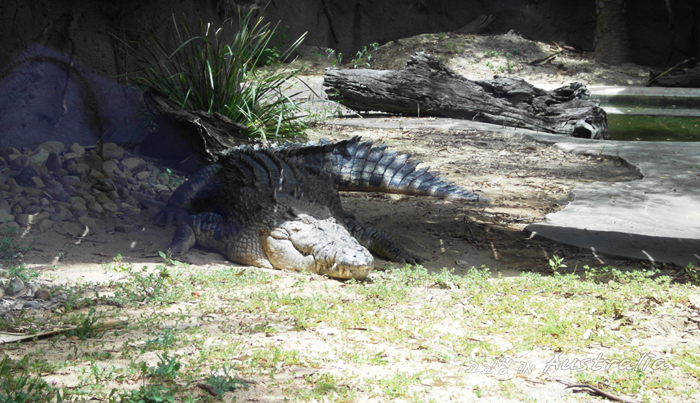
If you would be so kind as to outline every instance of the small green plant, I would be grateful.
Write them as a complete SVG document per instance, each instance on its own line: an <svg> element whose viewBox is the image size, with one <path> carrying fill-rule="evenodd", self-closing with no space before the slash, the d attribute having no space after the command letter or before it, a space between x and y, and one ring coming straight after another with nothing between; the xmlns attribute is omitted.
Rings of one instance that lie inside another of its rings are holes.
<svg viewBox="0 0 700 403"><path fill-rule="evenodd" d="M693 284L700 284L700 276L698 272L698 270L692 263L688 263L688 265L684 267L684 271Z"/></svg>
<svg viewBox="0 0 700 403"><path fill-rule="evenodd" d="M171 251L167 250L166 252L159 251L159 256L163 259L166 266L179 266L183 265L183 263L172 259Z"/></svg>
<svg viewBox="0 0 700 403"><path fill-rule="evenodd" d="M22 243L16 243L13 237L7 235L2 239L0 241L0 262L9 261L17 259L22 258L24 254L31 250L32 244L28 246L22 246ZM6 231L11 232L17 230L11 227L7 227Z"/></svg>
<svg viewBox="0 0 700 403"><path fill-rule="evenodd" d="M332 60L332 64L335 68L336 67L342 64L343 55L339 52L337 52L333 49L328 48L327 50L326 48L327 59Z"/></svg>
<svg viewBox="0 0 700 403"><path fill-rule="evenodd" d="M145 345L145 349L149 350L166 348L171 346L175 343L177 339L174 333L170 329L166 329L161 336L155 337L157 338L147 340Z"/></svg>
<svg viewBox="0 0 700 403"><path fill-rule="evenodd" d="M27 370L28 364L27 358L17 363L6 356L0 362L0 402L5 403L45 402L52 401L62 401L61 391L50 386L44 380L37 378L31 376Z"/></svg>
<svg viewBox="0 0 700 403"><path fill-rule="evenodd" d="M163 355L158 354L159 362L156 367L148 367L146 374L149 376L154 376L159 377L165 380L174 380L177 376L181 366L180 362L177 356L170 357L167 353L161 354Z"/></svg>
<svg viewBox="0 0 700 403"><path fill-rule="evenodd" d="M95 325L99 318L95 316L95 309L94 307L89 310L87 315L79 324L76 328L70 330L69 334L77 337L83 340L96 337L100 332L96 329Z"/></svg>
<svg viewBox="0 0 700 403"><path fill-rule="evenodd" d="M558 255L553 255L548 261L550 267L555 275L561 275L558 271L559 269L568 267L563 262L564 259L557 256Z"/></svg>
<svg viewBox="0 0 700 403"><path fill-rule="evenodd" d="M366 46L364 46L362 50L358 51L355 58L351 60L351 64L355 69L363 67L367 67L367 68L371 67L370 62L372 57L371 52L377 50L380 45L376 42Z"/></svg>
<svg viewBox="0 0 700 403"><path fill-rule="evenodd" d="M126 281L114 283L116 288L115 299L122 302L139 302L144 303L152 301L163 296L172 280L168 268L162 265L157 265L154 270L149 271L147 266L143 266L141 270L134 269L133 265L123 262L121 255L117 255L113 260L113 270L127 274Z"/></svg>
<svg viewBox="0 0 700 403"><path fill-rule="evenodd" d="M145 385L137 389L123 394L120 398L120 403L170 403L175 402L175 391L167 387L159 385Z"/></svg>
<svg viewBox="0 0 700 403"><path fill-rule="evenodd" d="M241 378L233 376L229 373L229 367L223 366L221 370L222 375L216 374L212 374L207 381L206 384L214 390L217 394L221 395L229 391L233 391L239 388L243 388L247 389L249 385L246 381Z"/></svg>
<svg viewBox="0 0 700 403"><path fill-rule="evenodd" d="M498 66L498 70L502 73L506 72L511 74L515 71L516 65L511 59L514 55L516 55L520 53L519 49L515 49L511 52L502 52L493 50L489 50L484 53L484 58L493 58L503 56L506 61L505 66ZM496 67L491 63L487 61L486 66L492 69L496 70Z"/></svg>
<svg viewBox="0 0 700 403"><path fill-rule="evenodd" d="M7 275L10 280L15 279L19 279L23 281L23 282L27 282L37 278L41 273L27 269L24 263L19 264L21 265L11 265L7 270Z"/></svg>

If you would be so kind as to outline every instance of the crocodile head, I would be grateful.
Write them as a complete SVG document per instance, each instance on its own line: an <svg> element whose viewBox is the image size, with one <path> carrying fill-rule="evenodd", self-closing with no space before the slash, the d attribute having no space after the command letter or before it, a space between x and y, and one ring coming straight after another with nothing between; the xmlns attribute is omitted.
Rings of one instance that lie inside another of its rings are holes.
<svg viewBox="0 0 700 403"><path fill-rule="evenodd" d="M261 239L264 252L271 265L275 268L299 271L308 271L341 279L364 279L372 268L373 260L372 254L357 241L350 233L345 226L330 215L324 218L318 218L304 213L294 213L293 217L289 217L278 224Z"/></svg>

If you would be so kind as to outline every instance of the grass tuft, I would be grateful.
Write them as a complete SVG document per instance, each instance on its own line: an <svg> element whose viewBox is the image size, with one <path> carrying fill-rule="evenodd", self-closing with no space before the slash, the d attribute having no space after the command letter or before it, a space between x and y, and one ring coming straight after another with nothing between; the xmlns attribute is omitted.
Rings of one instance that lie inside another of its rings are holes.
<svg viewBox="0 0 700 403"><path fill-rule="evenodd" d="M293 79L300 73L300 69L284 69L282 62L287 60L304 39L304 34L282 52L278 43L273 43L278 27L263 22L262 15L257 18L253 10L237 20L237 30L231 20L224 21L220 27L200 21L199 32L192 32L185 17L180 23L173 16L172 25L177 45L173 45L157 35L153 29L146 27L148 40L138 51L131 47L135 61L141 68L131 74L132 79L141 87L154 89L166 95L183 108L221 114L248 127L249 136L265 140L300 135L305 126L301 116L301 108L293 99L298 93L289 94Z"/></svg>

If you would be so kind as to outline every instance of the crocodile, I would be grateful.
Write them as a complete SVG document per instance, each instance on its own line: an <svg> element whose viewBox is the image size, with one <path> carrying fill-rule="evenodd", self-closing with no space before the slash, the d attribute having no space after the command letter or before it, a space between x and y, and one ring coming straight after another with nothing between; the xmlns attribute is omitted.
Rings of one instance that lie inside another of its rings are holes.
<svg viewBox="0 0 700 403"><path fill-rule="evenodd" d="M422 259L401 246L386 233L362 224L342 208L339 191L376 191L417 195L426 195L471 201L484 200L478 195L467 191L442 179L427 167L417 167L421 162L404 153L386 149L385 145L375 145L356 136L348 140L301 145L286 145L278 147L242 146L225 151L215 163L202 169L176 189L157 218L160 224L177 226L170 248L172 255L184 254L195 244L220 252L233 262L260 267L312 272L340 279L364 279L372 268L374 254L396 262L419 263Z"/></svg>

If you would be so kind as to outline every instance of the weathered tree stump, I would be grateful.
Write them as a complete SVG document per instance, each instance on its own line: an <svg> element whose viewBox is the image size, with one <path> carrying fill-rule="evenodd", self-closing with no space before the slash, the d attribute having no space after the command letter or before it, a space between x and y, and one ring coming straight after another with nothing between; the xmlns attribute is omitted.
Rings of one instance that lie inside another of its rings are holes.
<svg viewBox="0 0 700 403"><path fill-rule="evenodd" d="M324 75L324 88L330 99L338 101L348 108L358 111L377 111L415 116L429 116L465 119L534 130L550 133L601 139L607 136L607 117L596 100L582 99L590 94L584 85L576 82L552 91L547 91L534 87L522 79L496 76L492 80L472 81L453 72L434 56L419 52L412 56L405 67L398 70L382 70L326 68Z"/></svg>
<svg viewBox="0 0 700 403"><path fill-rule="evenodd" d="M247 128L243 125L233 121L218 113L212 113L183 109L164 95L153 90L144 92L144 99L147 107L154 115L168 122L176 131L179 135L183 137L193 150L210 162L215 161L222 151L230 148L252 142L246 137Z"/></svg>

